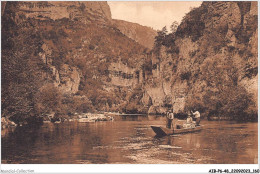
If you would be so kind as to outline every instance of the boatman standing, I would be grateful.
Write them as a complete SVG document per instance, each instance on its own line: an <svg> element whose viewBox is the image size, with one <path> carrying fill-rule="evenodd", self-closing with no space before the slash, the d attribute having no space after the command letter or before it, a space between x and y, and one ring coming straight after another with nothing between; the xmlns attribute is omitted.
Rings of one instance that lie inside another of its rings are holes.
<svg viewBox="0 0 260 174"><path fill-rule="evenodd" d="M199 126L200 120L200 115L199 111L194 112L194 113L191 111L195 118L196 124L196 126Z"/></svg>
<svg viewBox="0 0 260 174"><path fill-rule="evenodd" d="M173 110L171 111L173 112L169 111L171 112L167 112L167 128L171 129L173 126L172 127L174 117Z"/></svg>

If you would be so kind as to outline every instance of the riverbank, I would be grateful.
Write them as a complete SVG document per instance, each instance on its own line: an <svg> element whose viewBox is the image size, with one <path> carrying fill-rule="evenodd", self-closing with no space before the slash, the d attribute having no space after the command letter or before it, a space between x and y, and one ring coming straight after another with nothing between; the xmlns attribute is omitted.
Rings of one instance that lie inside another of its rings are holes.
<svg viewBox="0 0 260 174"><path fill-rule="evenodd" d="M68 115L58 115L54 113L53 113L42 115L38 117L31 117L22 122L17 124L10 120L4 117L1 118L1 124L2 122L1 130L3 130L9 128L14 128L18 126L31 125L35 126L40 125L43 123L52 123L59 124L57 123L76 121L81 123L88 122L112 121L117 117L122 116L147 116L145 115L152 116L158 116L163 117L166 115L162 114L133 114L114 112L104 112L102 113L75 113ZM216 121L229 121L248 122L244 120L235 120L230 118L232 117L223 117L225 116L219 117L216 116L206 117L205 116L201 118L201 120ZM176 115L175 113L175 118L180 120L184 120L187 118L187 114L183 114L177 113Z"/></svg>

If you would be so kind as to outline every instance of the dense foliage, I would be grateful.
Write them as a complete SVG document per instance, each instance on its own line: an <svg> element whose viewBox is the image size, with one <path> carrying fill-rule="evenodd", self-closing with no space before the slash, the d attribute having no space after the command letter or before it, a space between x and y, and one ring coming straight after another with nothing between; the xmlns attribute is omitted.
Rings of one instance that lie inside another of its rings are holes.
<svg viewBox="0 0 260 174"><path fill-rule="evenodd" d="M1 20L3 20L2 24L2 58L1 56L2 65L1 69L2 77L1 90L2 94L1 98L2 110L2 116L8 117L16 122L19 122L27 118L35 115L35 96L39 86L40 86L40 74L43 69L46 68L44 64L40 62L36 50L40 49L38 46L41 42L39 36L35 30L30 22L25 22L15 25L14 21L7 16ZM21 28L25 28L24 30L20 30Z"/></svg>
<svg viewBox="0 0 260 174"><path fill-rule="evenodd" d="M191 10L183 19L180 25L176 29L174 21L172 28L172 32L168 33L166 27L159 31L155 43L153 51L161 62L164 58L160 51L163 46L167 54L172 56L167 60L172 62L172 68L173 76L171 81L172 85L189 84L185 96L185 108L183 112L187 112L193 109L199 110L203 116L210 118L212 117L227 118L237 120L253 120L257 119L257 105L253 96L241 81L249 80L256 77L257 73L257 55L252 53L255 48L250 45L253 35L257 30L256 23L256 16L252 15L246 17L247 22L237 24L234 28L230 29L226 22L221 20L222 14L212 11L208 11L208 7L211 2L206 2L199 7ZM188 51L188 44L186 50L179 53L179 47L183 41L182 40L190 41L192 46L197 44L198 48L191 51L187 54L183 53ZM244 19L244 15L250 11L250 3L237 3L240 9L242 21ZM227 36L229 32L235 32L236 46L230 46L231 41ZM223 8L227 4L219 3L219 7ZM214 7L219 11L218 7ZM211 21L217 21L216 23Z"/></svg>
<svg viewBox="0 0 260 174"><path fill-rule="evenodd" d="M116 28L108 22L100 21L100 14L89 14L84 9L80 9L87 19L72 20L67 18L54 20L46 17L44 21L36 18L27 18L24 14L19 11L19 3L15 2L9 2L6 7L2 19L2 89L2 116L9 118L17 123L22 122L30 117L45 117L51 113L55 113L55 117L60 117L78 112L117 111L125 112L128 104L124 102L126 97L130 97L132 94L127 87L119 87L111 91L104 89L105 84L110 81L108 68L111 63L120 61L130 67L135 67L143 58L146 53L146 49L124 35ZM67 93L59 86L66 85L66 79L70 74L64 70L64 67L69 67L65 70L69 70L73 67L80 75L80 83L78 92L74 94ZM59 73L59 78L57 81L57 73Z"/></svg>

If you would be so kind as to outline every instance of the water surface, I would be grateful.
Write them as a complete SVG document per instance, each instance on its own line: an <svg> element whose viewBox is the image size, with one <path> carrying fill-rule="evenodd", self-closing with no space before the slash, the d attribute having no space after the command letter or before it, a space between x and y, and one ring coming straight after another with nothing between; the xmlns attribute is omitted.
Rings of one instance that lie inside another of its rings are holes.
<svg viewBox="0 0 260 174"><path fill-rule="evenodd" d="M118 116L115 121L111 122L82 123L74 122L67 122L59 124L48 123L37 129L19 127L12 132L2 138L2 163L41 164L93 164L102 163L125 164L130 163L134 164L139 163L143 164L147 163L154 164L238 164L258 164L258 136L257 123L236 123L225 121L208 121L202 120L201 124L205 126L201 132L158 138L154 137L154 133L150 127L152 125L165 125L165 117L149 116Z"/></svg>

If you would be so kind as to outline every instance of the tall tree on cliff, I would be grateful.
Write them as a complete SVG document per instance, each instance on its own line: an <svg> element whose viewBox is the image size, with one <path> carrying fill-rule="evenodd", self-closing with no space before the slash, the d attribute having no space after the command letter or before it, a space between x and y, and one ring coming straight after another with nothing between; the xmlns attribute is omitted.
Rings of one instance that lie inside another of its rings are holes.
<svg viewBox="0 0 260 174"><path fill-rule="evenodd" d="M157 36L155 38L155 46L154 44L155 48L160 46L164 44L163 43L166 37L168 32L166 26L164 26L161 31L160 29L157 33Z"/></svg>
<svg viewBox="0 0 260 174"><path fill-rule="evenodd" d="M174 34L177 30L179 23L176 21L175 21L171 24L170 28L172 33Z"/></svg>

